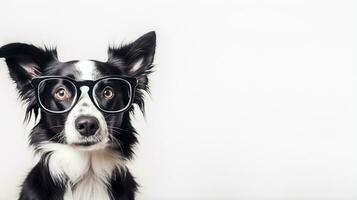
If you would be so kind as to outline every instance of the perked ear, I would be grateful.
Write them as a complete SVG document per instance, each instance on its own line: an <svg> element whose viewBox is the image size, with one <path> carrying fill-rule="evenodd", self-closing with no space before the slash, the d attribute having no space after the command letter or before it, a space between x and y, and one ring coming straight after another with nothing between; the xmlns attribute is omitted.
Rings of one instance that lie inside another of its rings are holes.
<svg viewBox="0 0 357 200"><path fill-rule="evenodd" d="M137 88L147 90L148 80L147 75L152 72L153 63L155 51L156 43L156 35L154 31L147 33L142 36L132 43L115 48L116 47L109 47L108 52L108 63L118 66L123 74L134 77L138 79L138 84Z"/></svg>
<svg viewBox="0 0 357 200"><path fill-rule="evenodd" d="M137 87L136 87L134 103L136 103L145 115L144 100L144 95L143 91L149 92L148 83L148 75L152 72L154 56L155 52L156 44L156 35L154 31L152 31L143 35L135 41L129 44L118 47L110 47L108 50L108 63L117 67L123 75L126 75L131 77L135 77L138 81Z"/></svg>
<svg viewBox="0 0 357 200"><path fill-rule="evenodd" d="M28 108L28 112L32 107L31 103L34 103L34 93L32 92L31 79L41 75L46 65L52 62L57 61L57 54L55 49L44 49L36 47L32 45L21 43L12 43L4 46L0 47L0 58L5 58L6 63L8 67L10 75L16 84L19 91L20 96L22 100L29 103Z"/></svg>
<svg viewBox="0 0 357 200"><path fill-rule="evenodd" d="M57 61L57 53L55 49L44 49L38 48L32 45L21 43L12 43L4 46L0 47L0 58L4 58L8 66L11 77L16 82L29 82L33 78L41 75L41 73L44 68L48 63L53 61Z"/></svg>

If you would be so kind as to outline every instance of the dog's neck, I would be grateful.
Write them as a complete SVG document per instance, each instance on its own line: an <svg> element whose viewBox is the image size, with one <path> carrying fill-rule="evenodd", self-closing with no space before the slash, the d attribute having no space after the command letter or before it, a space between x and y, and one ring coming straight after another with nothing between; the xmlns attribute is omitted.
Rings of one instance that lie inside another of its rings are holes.
<svg viewBox="0 0 357 200"><path fill-rule="evenodd" d="M126 168L124 159L116 152L106 148L90 151L85 151L63 144L51 143L53 144L44 144L41 148L41 152L49 152L47 160L50 173L52 178L55 182L63 184L67 186L64 200L71 199L84 199L89 200L99 199L103 200L110 199L110 195L108 192L108 187L114 170L118 170L123 172Z"/></svg>

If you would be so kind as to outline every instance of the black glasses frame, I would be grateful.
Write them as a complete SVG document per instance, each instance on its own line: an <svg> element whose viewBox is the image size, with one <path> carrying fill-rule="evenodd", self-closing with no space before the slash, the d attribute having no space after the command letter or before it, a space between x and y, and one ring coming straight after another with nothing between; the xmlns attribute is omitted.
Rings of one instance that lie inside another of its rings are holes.
<svg viewBox="0 0 357 200"><path fill-rule="evenodd" d="M33 78L31 82L35 90L35 92L38 104L41 109L49 113L59 114L68 112L76 105L78 101L82 91L81 92L80 87L85 86L89 87L88 94L91 100L96 107L100 110L106 113L119 113L127 111L131 106L134 100L135 94L135 90L138 82L136 78L123 76L108 76L102 77L96 80L89 80L77 81L65 76L40 76L42 77ZM118 79L122 80L126 82L130 85L130 99L128 105L124 108L120 110L116 111L111 111L103 109L99 106L97 102L93 96L93 89L96 84L101 81L106 79ZM63 111L53 111L46 108L42 105L39 94L39 85L44 81L51 79L63 79L69 81L75 87L76 91L76 92L72 105L67 109Z"/></svg>

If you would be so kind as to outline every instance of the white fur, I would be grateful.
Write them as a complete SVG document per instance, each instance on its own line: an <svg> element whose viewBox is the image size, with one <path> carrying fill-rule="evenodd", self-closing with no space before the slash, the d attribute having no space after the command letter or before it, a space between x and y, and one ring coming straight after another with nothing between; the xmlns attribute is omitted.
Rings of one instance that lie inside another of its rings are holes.
<svg viewBox="0 0 357 200"><path fill-rule="evenodd" d="M94 80L95 78L96 72L95 67L95 63L92 61L86 60L82 60L84 61L80 61L75 64L76 69L80 72L80 79L85 80Z"/></svg>
<svg viewBox="0 0 357 200"><path fill-rule="evenodd" d="M108 128L105 119L103 115L92 102L88 94L88 87L85 86L80 88L81 90L81 95L79 98L79 100L72 110L70 111L65 124L65 128L64 132L65 138L67 143L71 144L81 142L95 142L99 141L99 143L90 147L85 149L91 149L99 147L103 147L104 144L108 142ZM96 134L92 136L88 137L84 137L80 135L77 131L75 127L75 120L82 115L92 116L99 120L99 128ZM75 64L76 69L77 69L80 75L80 80L94 80L97 73L94 61L80 61Z"/></svg>
<svg viewBox="0 0 357 200"><path fill-rule="evenodd" d="M107 148L93 151L82 151L72 146L55 143L45 143L40 146L41 152L52 152L51 156L48 159L48 164L51 175L55 182L64 182L66 176L70 180L67 184L67 189L64 196L64 200L109 200L111 195L108 191L108 186L113 170L117 169L120 170L125 170L125 163L123 158L117 153ZM75 187L71 186L75 185Z"/></svg>

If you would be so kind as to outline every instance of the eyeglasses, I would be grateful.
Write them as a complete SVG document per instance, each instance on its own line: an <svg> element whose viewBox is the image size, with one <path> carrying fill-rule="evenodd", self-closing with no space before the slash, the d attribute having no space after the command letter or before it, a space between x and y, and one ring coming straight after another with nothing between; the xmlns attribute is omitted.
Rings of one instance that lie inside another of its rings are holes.
<svg viewBox="0 0 357 200"><path fill-rule="evenodd" d="M32 85L34 86L36 93L36 97L38 101L40 108L49 113L64 113L70 111L78 101L81 94L80 88L83 86L89 87L88 94L95 106L102 111L108 113L118 113L123 112L129 109L134 99L134 91L137 84L137 79L135 78L118 76L109 76L98 79L94 81L89 80L77 81L67 77L57 76L44 76L32 79Z"/></svg>

